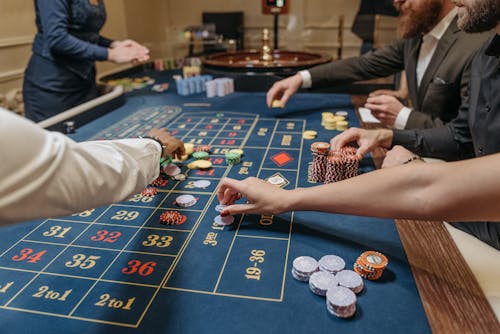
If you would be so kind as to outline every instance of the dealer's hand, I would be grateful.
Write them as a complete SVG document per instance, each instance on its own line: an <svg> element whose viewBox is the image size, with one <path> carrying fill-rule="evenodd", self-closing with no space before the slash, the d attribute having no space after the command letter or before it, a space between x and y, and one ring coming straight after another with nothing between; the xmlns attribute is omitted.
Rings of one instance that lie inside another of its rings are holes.
<svg viewBox="0 0 500 334"><path fill-rule="evenodd" d="M280 101L280 107L284 108L286 104L292 95L295 94L302 84L302 78L300 74L295 75L290 77L279 81L274 83L270 90L267 92L266 101L269 108L273 108L273 101L278 100Z"/></svg>

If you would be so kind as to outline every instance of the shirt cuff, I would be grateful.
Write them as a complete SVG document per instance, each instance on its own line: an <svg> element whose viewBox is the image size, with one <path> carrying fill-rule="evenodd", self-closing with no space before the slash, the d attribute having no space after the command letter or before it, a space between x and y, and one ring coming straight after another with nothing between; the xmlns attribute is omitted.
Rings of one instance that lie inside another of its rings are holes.
<svg viewBox="0 0 500 334"><path fill-rule="evenodd" d="M105 47L94 45L92 46L96 49L94 51L95 59L98 61L104 61L108 60L108 49Z"/></svg>
<svg viewBox="0 0 500 334"><path fill-rule="evenodd" d="M311 88L312 86L312 80L310 72L306 70L304 70L298 72L301 77L302 77L302 88Z"/></svg>
<svg viewBox="0 0 500 334"><path fill-rule="evenodd" d="M401 129L399 130L405 129L407 123L410 115L412 111L411 109L407 107L403 107L400 111L395 120L394 127L396 129Z"/></svg>

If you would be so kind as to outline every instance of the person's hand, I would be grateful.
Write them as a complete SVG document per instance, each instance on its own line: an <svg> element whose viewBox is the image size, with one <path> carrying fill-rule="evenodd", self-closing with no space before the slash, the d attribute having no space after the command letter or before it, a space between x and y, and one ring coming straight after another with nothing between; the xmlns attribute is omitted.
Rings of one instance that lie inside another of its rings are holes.
<svg viewBox="0 0 500 334"><path fill-rule="evenodd" d="M270 90L267 93L266 99L268 107L271 108L274 100L280 100L280 105L283 109L292 95L301 87L302 83L302 78L299 73L295 75L290 77L279 81L274 83Z"/></svg>
<svg viewBox="0 0 500 334"><path fill-rule="evenodd" d="M390 127L394 126L395 121L397 116L404 106L396 97L387 95L382 95L378 96L368 97L365 107L371 110L373 115L380 120L382 124Z"/></svg>
<svg viewBox="0 0 500 334"><path fill-rule="evenodd" d="M388 168L398 166L403 164L407 162L412 158L416 156L416 155L402 146L396 144L391 150L386 153L386 156L382 164L382 168ZM411 162L413 163L424 162L420 159L416 159Z"/></svg>
<svg viewBox="0 0 500 334"><path fill-rule="evenodd" d="M108 60L120 64L130 62L141 62L149 60L149 49L135 42L128 40L130 41L117 42L113 42L114 46L108 49Z"/></svg>
<svg viewBox="0 0 500 334"><path fill-rule="evenodd" d="M368 130L357 128L350 128L330 140L331 150L338 151L343 147L352 142L356 142L359 147L357 150L357 155L358 159L362 159L367 154L371 152L377 147L390 148L392 143L393 131L386 129Z"/></svg>
<svg viewBox="0 0 500 334"><path fill-rule="evenodd" d="M149 136L158 138L162 142L165 147L163 150L164 157L171 155L178 159L179 159L185 154L185 150L183 142L170 135L166 129L158 129L154 128L149 132Z"/></svg>
<svg viewBox="0 0 500 334"><path fill-rule="evenodd" d="M287 211L287 195L289 192L269 183L254 177L250 177L242 181L238 181L233 179L227 178L222 179L218 189L217 195L220 203L229 206L222 211L221 216L249 213L254 214L278 214ZM234 204L239 198L247 198L248 204Z"/></svg>

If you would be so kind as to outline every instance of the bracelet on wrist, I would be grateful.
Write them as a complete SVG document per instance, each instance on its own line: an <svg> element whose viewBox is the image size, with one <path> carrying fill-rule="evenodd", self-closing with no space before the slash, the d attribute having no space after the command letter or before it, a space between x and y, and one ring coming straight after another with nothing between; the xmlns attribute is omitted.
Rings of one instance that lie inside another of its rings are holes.
<svg viewBox="0 0 500 334"><path fill-rule="evenodd" d="M161 153L161 157L164 157L164 155L166 147L160 139L159 137L145 136L139 136L139 138L144 139L150 139L155 141L160 144L162 152Z"/></svg>
<svg viewBox="0 0 500 334"><path fill-rule="evenodd" d="M410 163L416 160L421 160L419 161L425 162L424 159L419 156L415 155L416 156L413 156L409 158L404 162L403 161L403 165L406 164Z"/></svg>

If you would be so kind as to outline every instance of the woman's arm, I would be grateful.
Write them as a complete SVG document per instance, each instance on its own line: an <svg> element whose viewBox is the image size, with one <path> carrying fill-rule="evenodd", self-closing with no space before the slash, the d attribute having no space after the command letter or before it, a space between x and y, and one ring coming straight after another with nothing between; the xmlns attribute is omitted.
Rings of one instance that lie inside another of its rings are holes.
<svg viewBox="0 0 500 334"><path fill-rule="evenodd" d="M69 56L83 60L108 60L108 51L106 47L93 44L79 39L68 33L68 28L70 17L70 8L69 1L65 0L53 0L49 1L37 1L44 36L48 43L51 52L60 55Z"/></svg>
<svg viewBox="0 0 500 334"><path fill-rule="evenodd" d="M457 221L500 221L500 153L491 156L451 163L435 164L412 163L407 165L379 170L340 182L308 188L301 188L289 191L280 189L263 181L252 178L242 181L223 179L218 194L220 202L230 204L240 197L246 197L250 204L232 205L223 214L256 213L270 213L275 214L287 211L319 211L378 217Z"/></svg>

